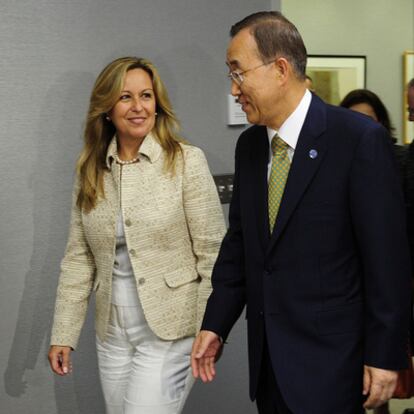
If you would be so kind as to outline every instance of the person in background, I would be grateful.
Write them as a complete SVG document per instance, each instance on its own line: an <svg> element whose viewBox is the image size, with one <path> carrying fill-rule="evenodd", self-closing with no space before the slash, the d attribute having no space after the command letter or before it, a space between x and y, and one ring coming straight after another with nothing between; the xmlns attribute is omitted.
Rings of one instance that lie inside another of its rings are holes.
<svg viewBox="0 0 414 414"><path fill-rule="evenodd" d="M357 89L348 93L343 99L340 104L340 106L367 115L375 121L380 123L389 133L389 138L393 144L393 149L400 175L403 188L405 188L405 168L407 156L407 148L397 144L397 140L395 137L395 129L392 125L388 110L387 109L379 97L373 92L367 89Z"/></svg>
<svg viewBox="0 0 414 414"><path fill-rule="evenodd" d="M408 116L408 120L412 122L414 122L414 78L409 81L409 82L407 86L407 90Z"/></svg>
<svg viewBox="0 0 414 414"><path fill-rule="evenodd" d="M305 83L308 90L314 93L315 93L315 89L313 83L313 79L308 75L306 75Z"/></svg>
<svg viewBox="0 0 414 414"><path fill-rule="evenodd" d="M327 414L356 414L383 404L391 397L396 385L398 371L407 367L406 350L410 300L410 264L405 223L404 203L387 131L376 122L351 111L329 105L307 90L305 80L307 52L302 39L295 26L279 12L258 12L246 17L231 28L227 57L232 94L238 99L252 126L241 134L236 147L233 195L229 213L229 229L222 244L212 275L213 290L209 298L201 330L193 345L192 364L194 375L209 383L216 375L215 360L232 327L246 304L250 376L250 397L255 400L260 414L291 414L304 413Z"/></svg>
<svg viewBox="0 0 414 414"><path fill-rule="evenodd" d="M165 87L154 65L144 58L125 57L115 60L105 67L98 77L92 91L84 136L85 142L77 164L69 238L59 281L49 357L51 368L57 375L67 375L71 370L71 351L76 348L92 291L96 294L96 340L99 369L107 414L179 414L193 383L190 367L190 355L193 338L200 326L211 287L211 272L225 229L218 195L203 152L179 137L177 120L172 109Z"/></svg>
<svg viewBox="0 0 414 414"><path fill-rule="evenodd" d="M411 235L410 240L411 255L414 259L414 140L408 145L408 156L406 170L406 185L407 207L407 218L409 233ZM407 109L408 113L407 118L409 122L414 122L414 77L407 85L407 89L406 94L408 106ZM414 327L413 325L412 334L414 336ZM412 347L414 344L414 338L412 340Z"/></svg>
<svg viewBox="0 0 414 414"><path fill-rule="evenodd" d="M409 218L409 212L408 201L410 192L407 185L409 178L407 175L408 159L408 148L397 144L397 140L394 135L395 130L392 125L389 113L382 101L374 92L366 89L358 89L350 92L346 95L340 104L340 106L365 114L381 124L388 130L389 137L393 144L393 148L395 157L400 174L401 182L407 206L407 232L410 245L414 245L414 232L410 231ZM390 414L390 410L389 403L386 403L374 410L374 414ZM411 250L411 258L414 258L412 248ZM411 192L414 196L413 188Z"/></svg>
<svg viewBox="0 0 414 414"><path fill-rule="evenodd" d="M414 140L408 146L408 155L406 169L406 185L407 207L407 221L410 238L409 239L410 243L411 255L414 259ZM408 105L407 109L408 113L407 118L409 122L414 122L414 78L407 83L406 96ZM411 346L414 350L414 320L412 320L411 333Z"/></svg>

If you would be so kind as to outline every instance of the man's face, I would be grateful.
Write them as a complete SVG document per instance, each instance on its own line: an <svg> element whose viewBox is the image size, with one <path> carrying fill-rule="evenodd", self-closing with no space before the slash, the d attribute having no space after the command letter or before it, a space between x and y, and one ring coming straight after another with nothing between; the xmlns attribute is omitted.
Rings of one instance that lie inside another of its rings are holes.
<svg viewBox="0 0 414 414"><path fill-rule="evenodd" d="M278 84L277 69L274 62L263 62L259 55L256 42L252 34L250 34L249 29L242 29L230 42L227 52L227 63L230 71L241 73L247 71L243 76L243 82L239 85L232 79L231 91L232 95L238 98L239 103L242 105L242 109L246 114L248 121L253 124L264 125L269 125L274 114L277 110L278 94Z"/></svg>
<svg viewBox="0 0 414 414"><path fill-rule="evenodd" d="M414 87L410 87L412 88L409 88L407 93L408 109L408 120L412 122L414 122Z"/></svg>

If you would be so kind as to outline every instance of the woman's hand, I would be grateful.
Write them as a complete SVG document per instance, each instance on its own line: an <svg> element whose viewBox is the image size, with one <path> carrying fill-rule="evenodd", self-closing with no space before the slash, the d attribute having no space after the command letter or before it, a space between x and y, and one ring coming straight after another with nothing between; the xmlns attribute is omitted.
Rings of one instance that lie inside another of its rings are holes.
<svg viewBox="0 0 414 414"><path fill-rule="evenodd" d="M64 346L52 345L49 350L48 357L51 368L56 374L63 376L68 374L72 372L72 365L70 357L72 350L71 346Z"/></svg>

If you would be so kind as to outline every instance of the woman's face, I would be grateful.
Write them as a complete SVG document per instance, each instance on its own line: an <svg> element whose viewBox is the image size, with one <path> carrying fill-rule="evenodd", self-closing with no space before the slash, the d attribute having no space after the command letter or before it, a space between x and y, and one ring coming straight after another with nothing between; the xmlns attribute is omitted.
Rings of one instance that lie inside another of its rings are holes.
<svg viewBox="0 0 414 414"><path fill-rule="evenodd" d="M118 139L143 139L153 129L155 122L156 101L151 78L147 72L142 69L132 69L126 73L122 90L118 101L108 114L110 117L116 129Z"/></svg>
<svg viewBox="0 0 414 414"><path fill-rule="evenodd" d="M377 122L378 122L378 119L374 110L371 105L370 105L367 103L360 103L350 106L349 109L350 109L357 112L362 113L370 117Z"/></svg>

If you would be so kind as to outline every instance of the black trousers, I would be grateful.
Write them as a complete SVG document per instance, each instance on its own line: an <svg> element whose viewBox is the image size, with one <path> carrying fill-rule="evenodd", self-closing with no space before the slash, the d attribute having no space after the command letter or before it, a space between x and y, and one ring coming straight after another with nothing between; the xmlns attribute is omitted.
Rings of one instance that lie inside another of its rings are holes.
<svg viewBox="0 0 414 414"><path fill-rule="evenodd" d="M259 414L293 414L286 405L282 396L274 374L270 358L267 342L265 340L264 348L257 393L256 398L256 402Z"/></svg>

